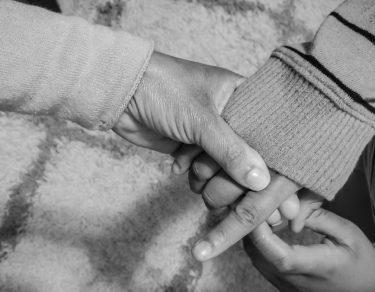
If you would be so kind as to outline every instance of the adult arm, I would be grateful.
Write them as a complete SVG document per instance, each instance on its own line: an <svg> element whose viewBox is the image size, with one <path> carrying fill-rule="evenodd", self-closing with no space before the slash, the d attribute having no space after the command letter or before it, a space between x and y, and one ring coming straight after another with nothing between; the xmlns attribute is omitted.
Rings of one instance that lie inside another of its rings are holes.
<svg viewBox="0 0 375 292"><path fill-rule="evenodd" d="M153 51L153 43L120 31L114 31L105 27L91 24L80 18L63 16L43 9L5 0L0 2L0 110L39 115L49 115L70 120L90 129L108 130L114 127L116 132L133 143L163 152L171 153L183 143L197 145L208 153L241 184L258 190L263 188L269 183L269 175L266 166L260 156L235 134L219 115L217 108L223 106L219 100L232 93L241 76L227 70L179 59Z"/></svg>

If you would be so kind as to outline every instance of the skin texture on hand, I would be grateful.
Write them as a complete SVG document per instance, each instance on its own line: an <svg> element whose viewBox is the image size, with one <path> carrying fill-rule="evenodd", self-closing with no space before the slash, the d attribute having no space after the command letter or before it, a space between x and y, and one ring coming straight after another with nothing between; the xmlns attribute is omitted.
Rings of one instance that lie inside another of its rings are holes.
<svg viewBox="0 0 375 292"><path fill-rule="evenodd" d="M321 243L308 246L295 245L290 246L273 233L267 224L263 223L258 227L243 241L246 251L259 271L281 291L293 291L316 292L325 291L329 292L374 291L375 285L375 250L372 244L359 228L349 221L323 209L317 209L306 219L305 226L325 236Z"/></svg>
<svg viewBox="0 0 375 292"><path fill-rule="evenodd" d="M242 80L241 76L224 69L183 60L159 53L154 52L149 65L135 94L114 129L117 134L137 145L166 153L172 153L187 146L196 148L206 152L238 183L248 188L260 190L266 187L270 180L269 172L263 160L258 153L249 146L238 136L232 130L219 115L219 109L223 108L229 97ZM174 166L175 171L179 172L178 167Z"/></svg>

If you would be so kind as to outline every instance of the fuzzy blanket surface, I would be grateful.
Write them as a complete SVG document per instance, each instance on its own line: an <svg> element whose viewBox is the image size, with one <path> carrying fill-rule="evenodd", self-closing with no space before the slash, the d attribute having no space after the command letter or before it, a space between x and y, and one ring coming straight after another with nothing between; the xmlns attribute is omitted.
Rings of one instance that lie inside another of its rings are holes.
<svg viewBox="0 0 375 292"><path fill-rule="evenodd" d="M133 146L110 133L89 132L71 123L43 117L30 117L1 113L0 121L0 291L50 292L69 291L275 291L256 271L239 244L217 258L202 265L193 260L190 254L191 245L212 223L199 197L190 193L186 178L170 175L171 158ZM80 16L92 22L126 30L143 37L155 40L157 49L180 57L225 67L246 75L253 73L266 59L272 50L282 43L299 42L310 39L326 15L339 4L340 0L151 0L59 0L60 7L63 14Z"/></svg>

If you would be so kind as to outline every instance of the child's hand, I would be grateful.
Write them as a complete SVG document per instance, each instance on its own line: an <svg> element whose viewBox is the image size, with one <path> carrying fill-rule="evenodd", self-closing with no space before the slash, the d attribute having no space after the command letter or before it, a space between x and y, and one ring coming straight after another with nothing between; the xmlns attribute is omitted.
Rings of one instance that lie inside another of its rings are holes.
<svg viewBox="0 0 375 292"><path fill-rule="evenodd" d="M372 244L358 227L349 221L323 209L317 209L306 219L305 226L326 236L321 243L308 246L295 245L291 247L283 241L264 223L254 230L244 241L245 248L253 263L261 273L281 291L308 291L312 292L329 291L346 292L359 291L363 292L375 290L375 250Z"/></svg>

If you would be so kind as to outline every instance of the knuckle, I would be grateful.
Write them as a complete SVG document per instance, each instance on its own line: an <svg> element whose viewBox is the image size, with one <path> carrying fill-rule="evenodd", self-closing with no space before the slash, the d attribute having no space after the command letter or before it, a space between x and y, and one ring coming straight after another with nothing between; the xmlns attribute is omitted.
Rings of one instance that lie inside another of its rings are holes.
<svg viewBox="0 0 375 292"><path fill-rule="evenodd" d="M213 245L217 247L225 245L229 242L228 237L228 235L225 229L221 228L217 228L219 229L216 229L214 235L213 233L211 237Z"/></svg>
<svg viewBox="0 0 375 292"><path fill-rule="evenodd" d="M201 180L207 180L211 178L211 174L208 165L198 159L193 163L192 168L197 177Z"/></svg>
<svg viewBox="0 0 375 292"><path fill-rule="evenodd" d="M227 148L226 155L228 167L229 167L232 165L236 165L242 161L243 161L243 156L244 152L240 147L236 145L230 144Z"/></svg>
<svg viewBox="0 0 375 292"><path fill-rule="evenodd" d="M324 209L318 208L320 209L315 210L309 215L307 219L313 219L311 220L319 219L325 216L326 215L326 211Z"/></svg>
<svg viewBox="0 0 375 292"><path fill-rule="evenodd" d="M199 187L199 183L194 173L191 172L193 171L189 171L188 178L190 188L194 193L199 194L201 190Z"/></svg>
<svg viewBox="0 0 375 292"><path fill-rule="evenodd" d="M285 256L274 261L274 265L279 272L282 273L286 274L287 273L292 273L294 270L293 265L289 257Z"/></svg>
<svg viewBox="0 0 375 292"><path fill-rule="evenodd" d="M361 229L356 225L350 221L344 219L342 223L345 229L346 229L350 232L345 240L347 246L354 252L358 251L359 250L361 245L359 240L358 239L362 233Z"/></svg>
<svg viewBox="0 0 375 292"><path fill-rule="evenodd" d="M343 222L343 223L346 227L347 228L351 231L351 234L355 234L360 233L362 232L358 226L352 222L348 220L344 219Z"/></svg>
<svg viewBox="0 0 375 292"><path fill-rule="evenodd" d="M245 225L249 225L254 226L258 222L260 217L262 213L259 207L258 207L253 204L240 204L235 207L234 212L235 215L240 222Z"/></svg>
<svg viewBox="0 0 375 292"><path fill-rule="evenodd" d="M205 203L208 207L209 208L216 208L218 207L218 203L217 203L214 195L206 188L202 190L202 197Z"/></svg>
<svg viewBox="0 0 375 292"><path fill-rule="evenodd" d="M200 178L201 176L201 171L199 163L195 162L193 162L192 166L192 170L197 177Z"/></svg>
<svg viewBox="0 0 375 292"><path fill-rule="evenodd" d="M325 268L324 272L327 278L329 278L334 277L337 272L338 269L341 269L339 268L345 265L343 265L331 264L330 266L326 267ZM352 265L352 263L347 263L350 265Z"/></svg>

